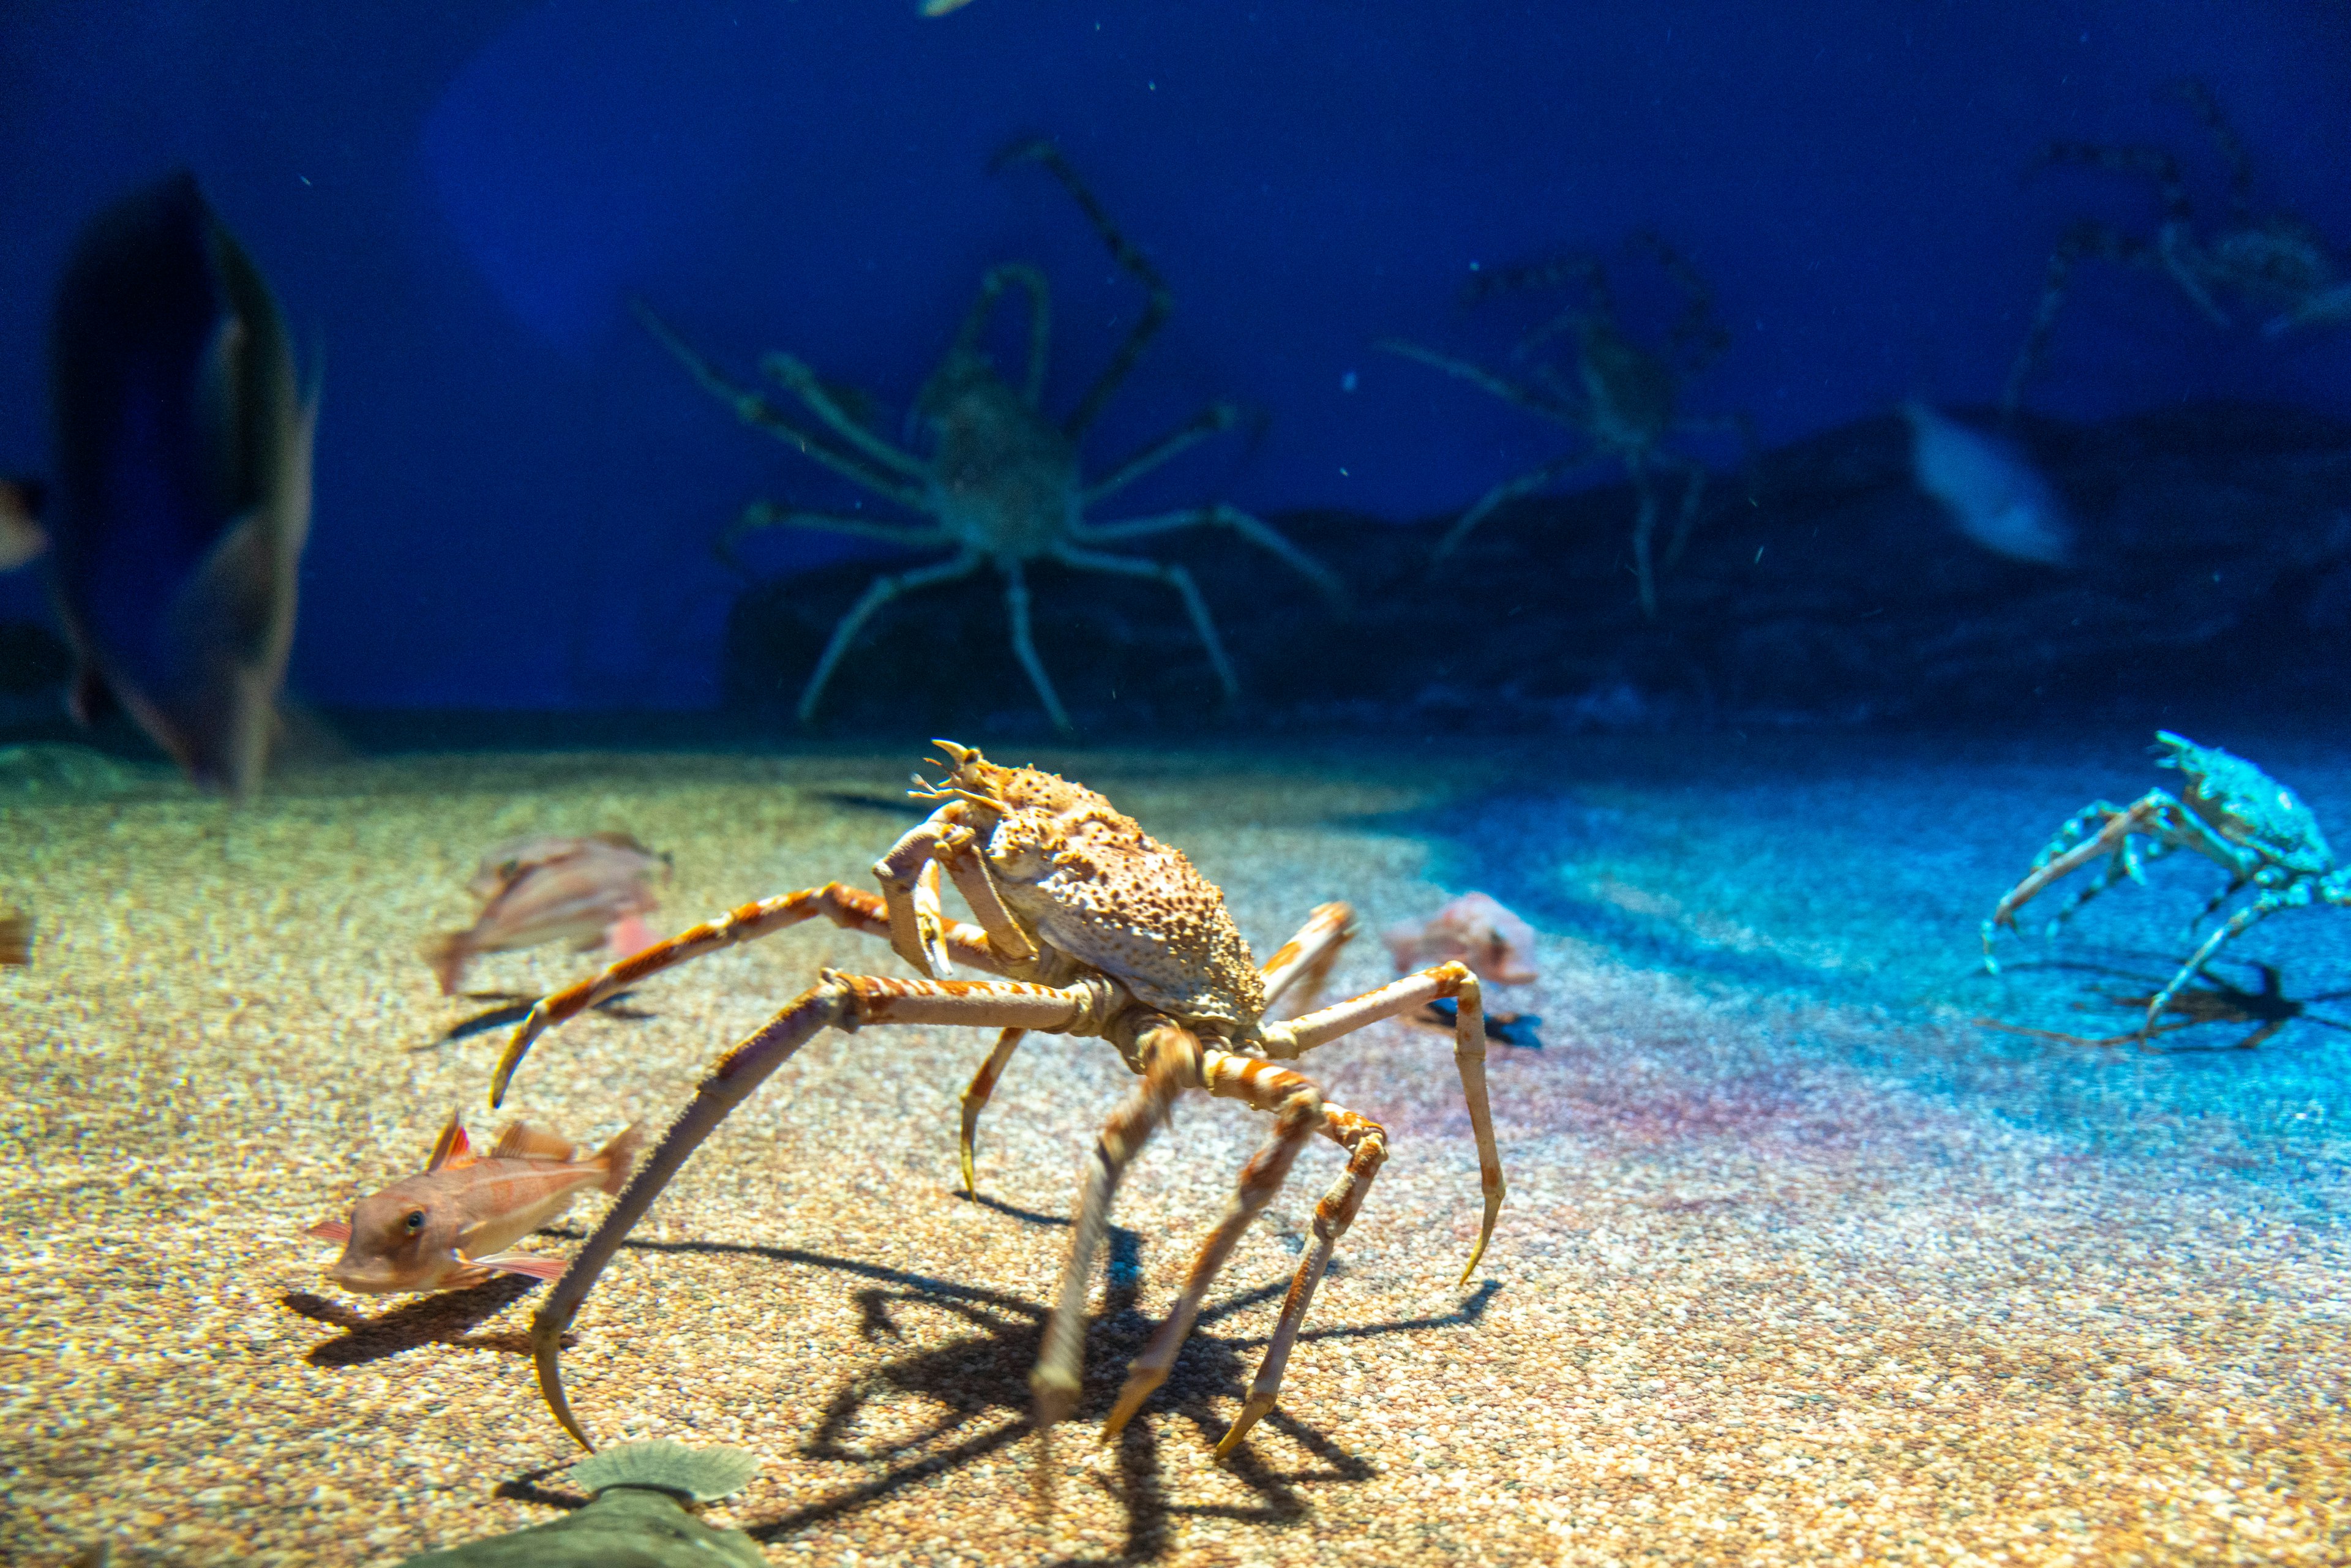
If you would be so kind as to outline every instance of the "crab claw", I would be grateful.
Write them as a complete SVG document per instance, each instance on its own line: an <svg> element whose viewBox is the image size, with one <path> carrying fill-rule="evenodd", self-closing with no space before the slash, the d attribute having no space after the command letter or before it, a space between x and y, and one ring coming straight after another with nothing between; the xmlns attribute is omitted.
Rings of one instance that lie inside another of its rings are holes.
<svg viewBox="0 0 2351 1568"><path fill-rule="evenodd" d="M946 933L946 924L940 901L940 863L934 860L925 862L916 878L912 892L917 936L934 977L943 980L955 977Z"/></svg>

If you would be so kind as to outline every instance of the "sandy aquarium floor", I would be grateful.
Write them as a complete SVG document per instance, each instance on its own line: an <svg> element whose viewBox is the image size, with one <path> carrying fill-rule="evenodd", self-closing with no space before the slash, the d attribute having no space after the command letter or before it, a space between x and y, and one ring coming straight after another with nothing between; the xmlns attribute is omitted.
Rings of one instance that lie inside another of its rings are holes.
<svg viewBox="0 0 2351 1568"><path fill-rule="evenodd" d="M1542 1050L1497 1050L1490 1076L1510 1195L1486 1266L1456 1288L1478 1210L1475 1160L1443 1036L1385 1025L1310 1060L1332 1096L1388 1125L1395 1150L1315 1306L1278 1411L1228 1465L1213 1463L1335 1158L1317 1147L1233 1260L1171 1383L1114 1447L1076 1421L1055 1438L1053 1514L1040 1515L1025 1385L1062 1250L1079 1155L1127 1081L1102 1043L1031 1038L982 1125L977 1203L955 1190L956 1096L987 1045L978 1031L885 1028L812 1042L687 1166L586 1304L567 1362L576 1405L597 1434L743 1444L764 1473L713 1517L748 1530L778 1563L2322 1563L2351 1558L2350 1034L2314 1019L2350 1010L2351 914L2284 915L2238 945L2310 1011L2256 1050L2140 1054L1985 1030L1975 1018L2102 1035L2131 1017L2102 998L2153 990L2217 873L2182 855L2085 910L2068 938L2011 941L1997 980L1978 969L1976 924L2068 810L2159 782L2128 736L1993 751L1959 743L1608 743L1521 757L1471 744L1419 754L1040 756L1103 789L1217 879L1261 955L1325 898L1352 900L1365 927L1339 976L1353 989L1386 977L1376 929L1480 885L1535 920L1544 979L1499 1003L1542 1016ZM865 869L903 827L907 755L458 757L375 761L296 778L237 812L148 773L17 759L0 774L0 897L37 917L35 961L0 987L0 1562L58 1562L103 1539L126 1563L373 1563L557 1517L575 1450L540 1407L522 1339L538 1287L517 1281L420 1300L344 1296L303 1228L417 1166L452 1105L494 1133L482 1094L503 1030L452 1034L499 999L438 997L417 944L470 916L462 885L481 850L516 833L623 828L676 857L659 926ZM679 1107L703 1065L829 964L902 973L881 944L816 925L676 972L539 1043L510 1106L583 1140ZM1238 1105L1196 1100L1132 1170L1094 1301L1085 1412L1097 1424L1262 1129ZM2286 736L2243 742L2351 841L2351 764ZM582 975L593 961L551 949L483 961L473 987L529 996ZM604 1200L590 1198L535 1248L572 1247ZM2247 1030L2220 1025L2176 1040L2225 1047Z"/></svg>

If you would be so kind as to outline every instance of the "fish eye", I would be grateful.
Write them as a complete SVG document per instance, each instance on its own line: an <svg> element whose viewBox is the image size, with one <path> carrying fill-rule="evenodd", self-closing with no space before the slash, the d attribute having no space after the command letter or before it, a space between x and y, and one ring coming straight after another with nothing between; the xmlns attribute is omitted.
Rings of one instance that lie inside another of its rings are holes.
<svg viewBox="0 0 2351 1568"><path fill-rule="evenodd" d="M424 1226L426 1218L425 1212L421 1209L408 1211L403 1219L403 1226L407 1233L413 1235L421 1232Z"/></svg>

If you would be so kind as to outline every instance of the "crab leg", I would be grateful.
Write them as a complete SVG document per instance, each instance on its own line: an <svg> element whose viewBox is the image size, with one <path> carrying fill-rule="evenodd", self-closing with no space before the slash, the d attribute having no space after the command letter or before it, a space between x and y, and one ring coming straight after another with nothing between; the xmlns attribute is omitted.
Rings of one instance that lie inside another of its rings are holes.
<svg viewBox="0 0 2351 1568"><path fill-rule="evenodd" d="M514 1073L538 1035L666 969L759 938L822 915L842 928L887 938L890 929L883 901L874 894L832 883L818 888L796 891L746 904L612 964L597 975L539 1000L517 1029L494 1071L490 1103L499 1105ZM984 931L957 922L943 933L951 952L975 967L991 971L1000 967Z"/></svg>
<svg viewBox="0 0 2351 1568"><path fill-rule="evenodd" d="M1578 451L1557 458L1527 473L1495 485L1457 519L1431 554L1435 559L1449 555L1489 514L1507 502L1545 489L1569 475L1599 460L1594 454Z"/></svg>
<svg viewBox="0 0 2351 1568"><path fill-rule="evenodd" d="M929 470L924 463L879 439L851 416L809 365L796 357L783 351L772 351L761 359L762 371L794 394L835 434L862 454L920 486L929 481Z"/></svg>
<svg viewBox="0 0 2351 1568"><path fill-rule="evenodd" d="M568 1267L531 1321L531 1344L543 1397L560 1424L584 1448L595 1446L569 1405L560 1369L561 1336L622 1242L685 1161L737 1105L823 1028L851 1030L883 1022L986 1025L1082 1032L1104 1019L1124 995L1101 980L1057 988L1007 981L922 981L825 972L818 983L714 1063L688 1103Z"/></svg>
<svg viewBox="0 0 2351 1568"><path fill-rule="evenodd" d="M998 562L1006 585L1006 596L1012 647L1032 683L1055 729L1067 735L1074 729L1033 643L1031 632L1030 597L1020 560L1007 557Z"/></svg>
<svg viewBox="0 0 2351 1568"><path fill-rule="evenodd" d="M1456 998L1456 1059L1479 1154L1484 1207L1479 1239L1460 1280L1465 1284L1479 1264L1491 1235L1506 1189L1493 1130L1485 1074L1486 1045L1479 982L1467 966L1454 960L1399 979L1364 995L1284 1023L1266 1025L1262 1037L1268 1057L1288 1061L1374 1022L1420 1009L1438 998Z"/></svg>
<svg viewBox="0 0 2351 1568"><path fill-rule="evenodd" d="M2111 852L2115 861L2102 877L2059 915L2061 921L2090 898L2124 876L2137 880L2141 860L2129 841L2134 834L2146 834L2162 847L2146 858L2183 847L2196 851L2241 877L2243 871L2237 852L2193 817L2175 798L2158 788L2124 809L2099 800L2072 816L2037 857L2032 870L2001 898L1981 930L1989 972L1998 973L1991 946L1998 926L2015 927L2016 912L2043 890L2082 866ZM2101 823L2095 834L2073 843L2094 821Z"/></svg>
<svg viewBox="0 0 2351 1568"><path fill-rule="evenodd" d="M1134 455L1112 473L1081 491L1081 507L1091 507L1204 439L1230 428L1238 417L1235 405L1221 402L1210 405L1184 424Z"/></svg>
<svg viewBox="0 0 2351 1568"><path fill-rule="evenodd" d="M1166 565L1153 560L1060 545L1052 550L1053 558L1076 569L1154 580L1174 588L1183 601L1198 640L1202 643L1228 701L1238 699L1238 686L1214 623L1189 572L1180 565ZM1020 624L1025 632L1025 614Z"/></svg>
<svg viewBox="0 0 2351 1568"><path fill-rule="evenodd" d="M1147 1399L1164 1384L1193 1327L1208 1290L1244 1232L1279 1191L1306 1139L1325 1126L1322 1097L1304 1075L1272 1063L1214 1049L1203 1052L1204 1083L1212 1095L1239 1099L1258 1109L1275 1113L1274 1136L1244 1166L1228 1208L1198 1249L1179 1298L1143 1354L1134 1361L1115 1406L1102 1431L1105 1441L1115 1437Z"/></svg>
<svg viewBox="0 0 2351 1568"><path fill-rule="evenodd" d="M1385 1130L1364 1118L1325 1102L1322 1130L1350 1152L1347 1168L1316 1207L1314 1224L1316 1246L1301 1261L1284 1301L1282 1312L1241 1412L1214 1451L1219 1458L1230 1451L1277 1403L1281 1381L1305 1313L1340 1239L1350 1227L1386 1154Z"/></svg>
<svg viewBox="0 0 2351 1568"><path fill-rule="evenodd" d="M2313 901L2313 888L2310 883L2299 883L2282 892L2263 892L2255 901L2244 906L2209 936L2165 988L2150 998L2142 1037L2154 1032L2160 1014L2179 992L2199 973L2220 947L2273 913L2290 907L2307 907Z"/></svg>
<svg viewBox="0 0 2351 1568"><path fill-rule="evenodd" d="M961 1129L959 1142L960 1172L966 1195L976 1197L975 1155L977 1124L1009 1059L1028 1031L1019 1027L1003 1029L994 1047L961 1096Z"/></svg>
<svg viewBox="0 0 2351 1568"><path fill-rule="evenodd" d="M1344 611L1350 599L1343 583L1332 572L1258 517L1224 504L1216 505L1100 525L1082 524L1070 530L1072 538L1084 544L1115 542L1197 526L1223 527L1280 559L1314 584L1334 609Z"/></svg>
<svg viewBox="0 0 2351 1568"><path fill-rule="evenodd" d="M841 619L801 695L797 716L803 724L812 720L820 694L833 671L867 620L893 600L910 591L964 577L977 570L984 559L978 552L967 549L946 561L896 574L876 577L858 602Z"/></svg>
<svg viewBox="0 0 2351 1568"><path fill-rule="evenodd" d="M790 527L863 538L910 549L941 547L954 543L953 536L939 528L856 517L780 507L763 500L748 503L714 547L722 560L735 565L733 551L737 541L746 535L769 528Z"/></svg>
<svg viewBox="0 0 2351 1568"><path fill-rule="evenodd" d="M1296 936L1262 966L1260 973L1268 1009L1294 988L1299 988L1302 1005L1311 1008L1343 946L1353 936L1353 913L1350 904L1333 902L1316 906Z"/></svg>
<svg viewBox="0 0 2351 1568"><path fill-rule="evenodd" d="M849 455L833 449L813 432L801 429L758 393L736 383L687 343L640 299L632 304L642 323L680 361L705 389L733 409L742 422L765 430L819 464L867 488L917 512L925 508L924 493L870 468Z"/></svg>
<svg viewBox="0 0 2351 1568"><path fill-rule="evenodd" d="M1145 1024L1136 1036L1135 1055L1144 1064L1143 1080L1105 1122L1085 1166L1071 1242L1039 1361L1030 1376L1036 1427L1045 1434L1073 1409L1081 1393L1086 1304L1094 1259L1105 1232L1115 1189L1126 1167L1185 1090L1203 1086L1203 1050L1196 1036L1172 1020L1161 1018Z"/></svg>
<svg viewBox="0 0 2351 1568"><path fill-rule="evenodd" d="M1341 948L1353 936L1353 909L1342 902L1317 906L1298 934L1260 969L1268 1004L1299 985L1309 1001L1323 983ZM962 1124L959 1149L960 1169L966 1193L976 1197L975 1155L977 1124L1025 1030L1006 1030L961 1096Z"/></svg>

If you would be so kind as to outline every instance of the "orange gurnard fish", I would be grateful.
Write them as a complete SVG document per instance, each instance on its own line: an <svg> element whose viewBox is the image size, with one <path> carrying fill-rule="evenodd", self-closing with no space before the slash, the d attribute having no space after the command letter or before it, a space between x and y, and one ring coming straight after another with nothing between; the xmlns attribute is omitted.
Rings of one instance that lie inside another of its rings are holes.
<svg viewBox="0 0 2351 1568"><path fill-rule="evenodd" d="M308 1235L345 1245L328 1274L332 1282L358 1293L392 1293L466 1288L503 1272L551 1281L569 1265L564 1259L503 1250L515 1241L555 1219L589 1186L617 1195L628 1182L640 1140L640 1126L632 1124L587 1159L562 1138L518 1123L507 1128L487 1156L475 1155L455 1112L434 1145L425 1170L359 1200L349 1221L329 1221L308 1228Z"/></svg>
<svg viewBox="0 0 2351 1568"><path fill-rule="evenodd" d="M519 950L556 941L573 941L583 951L608 945L616 958L632 955L655 941L641 916L658 907L650 883L669 873L668 862L625 833L605 832L581 838L538 837L501 845L486 855L467 889L483 905L472 927L434 938L424 950L445 995L455 995L469 960L480 953Z"/></svg>

